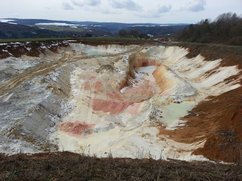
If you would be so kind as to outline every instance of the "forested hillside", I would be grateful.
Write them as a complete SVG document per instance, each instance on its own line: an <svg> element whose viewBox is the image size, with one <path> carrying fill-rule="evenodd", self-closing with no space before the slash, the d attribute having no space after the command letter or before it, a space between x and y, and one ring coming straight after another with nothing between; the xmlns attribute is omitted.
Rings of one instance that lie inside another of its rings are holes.
<svg viewBox="0 0 242 181"><path fill-rule="evenodd" d="M186 28L177 35L178 40L183 41L193 42L208 43L221 43L235 45L242 45L242 17L241 17L234 13L234 14L230 13L226 13L217 17L217 19L213 21L212 22L207 19L203 20L197 24L192 24Z"/></svg>

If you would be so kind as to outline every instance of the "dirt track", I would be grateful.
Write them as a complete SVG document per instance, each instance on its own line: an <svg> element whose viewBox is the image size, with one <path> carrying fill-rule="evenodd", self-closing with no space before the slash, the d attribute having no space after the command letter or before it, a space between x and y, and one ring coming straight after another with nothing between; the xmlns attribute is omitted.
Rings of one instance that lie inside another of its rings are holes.
<svg viewBox="0 0 242 181"><path fill-rule="evenodd" d="M69 62L73 62L78 61L81 59L91 59L97 57L95 56L81 56L73 57L73 52L64 52L62 58L59 59L51 62L38 65L23 72L13 77L0 85L0 96L3 95L8 92L8 93L17 86L21 84L23 82L33 78L33 77L41 75L44 75L60 67L66 63ZM121 53L114 54L108 55L98 56L98 58L107 57L118 57L122 55L124 53L128 53L136 51L137 52L141 50L143 48L142 47L138 49L132 49L128 51Z"/></svg>
<svg viewBox="0 0 242 181"><path fill-rule="evenodd" d="M62 58L56 61L54 61L50 63L38 65L23 72L15 76L9 80L8 80L2 84L0 84L0 95L2 95L8 92L8 93L17 86L21 84L23 82L33 78L34 77L40 75L44 75L49 72L53 70L58 67L62 66L64 64L69 60L70 60L72 56L70 52L65 52L65 53Z"/></svg>

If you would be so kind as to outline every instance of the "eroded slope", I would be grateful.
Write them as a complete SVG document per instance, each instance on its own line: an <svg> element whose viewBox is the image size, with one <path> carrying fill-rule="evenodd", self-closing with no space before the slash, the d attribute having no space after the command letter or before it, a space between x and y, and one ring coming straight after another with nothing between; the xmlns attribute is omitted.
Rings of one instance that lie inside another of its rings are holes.
<svg viewBox="0 0 242 181"><path fill-rule="evenodd" d="M241 128L241 124L234 122L234 118L240 120L240 108L235 108L233 102L229 99L224 99L224 95L232 95L234 91L241 92L240 83L241 79L239 67L235 65L224 65L222 59L206 60L200 55L187 59L188 50L177 46L141 46L136 45L122 46L118 45L96 46L91 46L80 44L71 44L69 48L59 49L59 53L48 52L37 58L24 57L4 59L0 62L4 65L0 72L3 76L0 87L1 101L0 111L1 117L1 152L9 153L24 152L37 152L48 150L70 151L103 157L111 155L117 157L166 159L170 158L186 160L201 159L217 159L227 161L236 161L233 159L218 156L228 148L231 150L229 145L223 149L217 149L219 153L208 154L210 147L219 147L221 140L211 139L213 133L217 130L221 130L225 124L219 120L219 116L225 116L222 109L226 109L223 105L228 101L228 108L231 112L233 119L225 119L231 122L231 127L238 129L233 135ZM239 144L241 139L236 139L234 145ZM220 110L216 114L216 105ZM229 151L233 154L238 151Z"/></svg>
<svg viewBox="0 0 242 181"><path fill-rule="evenodd" d="M121 56L114 59L110 58L97 58L92 61L92 67L88 63L88 68L79 65L72 76L73 103L75 107L68 116L63 119L56 136L59 141L59 146L61 150L67 150L77 152L83 152L90 155L105 156L111 154L116 157L125 157L138 158L151 157L156 159L160 158L195 159L201 159L201 157L193 155L194 150L203 147L207 139L206 134L193 137L197 134L192 135L193 139L181 140L172 138L173 130L180 130L180 127L186 125L186 120L182 118L190 113L200 102L205 101L211 96L217 96L240 87L240 78L235 76L240 72L237 66L220 66L223 60L205 61L201 55L190 59L187 58L188 50L177 47L155 47L141 47L138 51L125 53ZM231 76L235 78L228 81ZM83 64L84 60L79 64Z"/></svg>

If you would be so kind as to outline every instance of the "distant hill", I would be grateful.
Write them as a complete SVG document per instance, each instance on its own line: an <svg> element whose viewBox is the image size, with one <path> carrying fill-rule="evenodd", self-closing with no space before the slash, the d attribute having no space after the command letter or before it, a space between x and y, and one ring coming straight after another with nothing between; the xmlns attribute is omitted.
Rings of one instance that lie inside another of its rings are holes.
<svg viewBox="0 0 242 181"><path fill-rule="evenodd" d="M21 38L44 37L88 37L95 36L93 37L102 36L114 36L118 35L120 30L136 30L140 33L144 34L148 34L154 36L162 36L173 35L187 26L186 24L154 24L144 23L140 24L136 23L132 24L121 23L105 22L90 22L64 21L60 21L40 19L24 19L6 18L4 19L0 19L0 39L11 38Z"/></svg>
<svg viewBox="0 0 242 181"><path fill-rule="evenodd" d="M57 32L52 31L44 29L39 29L38 27L34 27L22 25L17 24L1 23L0 24L0 37L1 39L5 39L10 38L8 39L17 38L26 38L43 37L52 37L65 36L65 33Z"/></svg>
<svg viewBox="0 0 242 181"><path fill-rule="evenodd" d="M157 26L135 26L126 28L126 30L130 31L131 30L136 30L141 33L146 34L153 35L154 37L159 36L165 36L174 35L178 32L184 29L184 28L188 26L186 25L180 24L182 25L169 25L161 26L163 25Z"/></svg>

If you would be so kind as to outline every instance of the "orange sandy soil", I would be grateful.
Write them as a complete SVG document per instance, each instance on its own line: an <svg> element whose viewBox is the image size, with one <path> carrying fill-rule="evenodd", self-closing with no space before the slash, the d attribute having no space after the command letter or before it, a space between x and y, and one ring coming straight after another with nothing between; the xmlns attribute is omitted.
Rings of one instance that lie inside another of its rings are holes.
<svg viewBox="0 0 242 181"><path fill-rule="evenodd" d="M119 181L124 180L136 181L141 180L182 180L186 181L193 180L210 180L214 181L219 180L242 180L242 167L238 165L225 165L206 162L192 162L176 161L172 160L168 161L145 159L141 160L135 159L115 159L111 157L101 159L93 157L87 157L77 154L66 152L58 153L45 153L30 155L18 154L20 155L8 156L0 155L0 180L9 180L13 181L26 180L52 180L50 181L59 180L96 180L115 180Z"/></svg>
<svg viewBox="0 0 242 181"><path fill-rule="evenodd" d="M202 102L190 112L190 114L183 119L187 121L185 126L176 130L172 131L161 129L160 133L169 135L175 140L181 142L190 143L197 141L206 139L204 147L194 151L194 154L201 154L212 160L218 160L228 162L242 162L242 87L223 94L217 97L210 97L208 101ZM182 44L182 46L189 48L191 53L187 56L193 57L200 53L202 55L208 60L212 60L222 58L223 60L222 65L238 65L241 70L242 68L242 47L238 47L218 45L187 44Z"/></svg>

